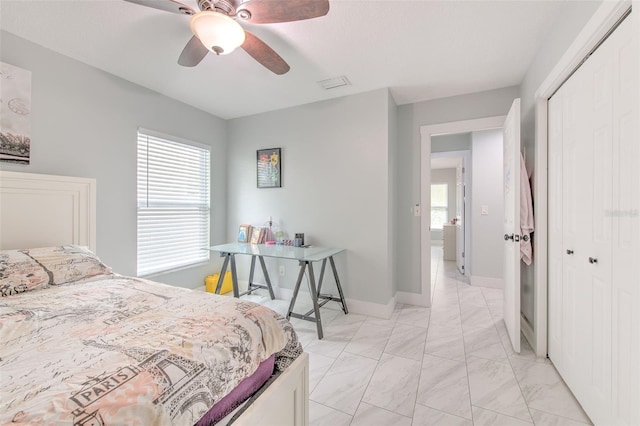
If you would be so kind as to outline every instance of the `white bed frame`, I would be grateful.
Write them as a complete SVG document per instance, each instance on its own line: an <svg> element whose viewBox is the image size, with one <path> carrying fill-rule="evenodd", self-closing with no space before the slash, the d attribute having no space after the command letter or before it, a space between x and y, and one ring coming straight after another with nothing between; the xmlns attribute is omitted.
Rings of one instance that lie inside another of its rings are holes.
<svg viewBox="0 0 640 426"><path fill-rule="evenodd" d="M85 246L96 252L96 183L95 179L0 171L0 249L21 249L71 244ZM308 375L308 354L304 353L275 380L242 414L233 424L241 426L265 425L284 426L307 426L309 422Z"/></svg>

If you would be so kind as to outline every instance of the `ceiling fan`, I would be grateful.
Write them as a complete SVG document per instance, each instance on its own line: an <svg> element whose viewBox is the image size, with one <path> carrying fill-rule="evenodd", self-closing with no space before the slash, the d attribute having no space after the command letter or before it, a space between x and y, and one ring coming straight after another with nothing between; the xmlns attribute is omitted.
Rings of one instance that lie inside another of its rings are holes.
<svg viewBox="0 0 640 426"><path fill-rule="evenodd" d="M221 56L230 53L239 46L257 61L275 74L282 75L289 71L290 67L275 51L259 38L239 25L238 20L254 24L260 24L289 22L309 19L326 15L329 10L329 0L198 0L199 12L189 6L174 0L124 0L132 3L180 14L191 15L190 27L194 35L185 46L178 60L178 64L187 67L197 66L209 51Z"/></svg>

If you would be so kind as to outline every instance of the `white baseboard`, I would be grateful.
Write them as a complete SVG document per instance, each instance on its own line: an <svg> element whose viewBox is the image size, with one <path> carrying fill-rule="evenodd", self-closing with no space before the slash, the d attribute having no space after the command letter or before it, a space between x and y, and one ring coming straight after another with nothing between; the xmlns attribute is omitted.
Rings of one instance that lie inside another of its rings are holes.
<svg viewBox="0 0 640 426"><path fill-rule="evenodd" d="M501 289L504 287L503 283L503 279L490 277L474 276L473 275L469 277L470 281L470 285L474 286L483 287L496 288Z"/></svg>
<svg viewBox="0 0 640 426"><path fill-rule="evenodd" d="M417 306L430 307L429 298L422 294L399 291L396 293L395 298L397 303L407 304Z"/></svg>
<svg viewBox="0 0 640 426"><path fill-rule="evenodd" d="M389 319L394 311L396 300L395 298L390 299L386 305L346 298L347 310L351 313L365 315L385 319ZM281 288L277 297L284 300L291 300L293 293L293 289Z"/></svg>
<svg viewBox="0 0 640 426"><path fill-rule="evenodd" d="M346 299L347 307L350 313L365 315L385 319L390 319L396 304L396 300L393 296L386 305L352 299Z"/></svg>

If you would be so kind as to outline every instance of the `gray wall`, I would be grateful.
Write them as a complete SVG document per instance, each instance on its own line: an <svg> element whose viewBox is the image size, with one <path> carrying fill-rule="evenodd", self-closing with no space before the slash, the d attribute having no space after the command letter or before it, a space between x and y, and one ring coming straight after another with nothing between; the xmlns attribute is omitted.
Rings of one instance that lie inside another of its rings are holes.
<svg viewBox="0 0 640 426"><path fill-rule="evenodd" d="M473 225L471 232L471 247L472 255L471 273L473 277L503 278L503 250L504 246L503 233L504 212L503 179L503 144L502 129L472 132L472 183L473 193L471 211L471 221ZM481 206L488 206L488 215L481 215Z"/></svg>
<svg viewBox="0 0 640 426"><path fill-rule="evenodd" d="M398 176L397 180L398 196L398 216L395 221L399 244L395 258L397 270L398 291L421 293L421 282L420 277L422 260L429 261L430 253L422 254L420 244L420 218L410 214L410 207L420 202L421 170L421 147L420 126L495 116L506 115L514 99L518 97L518 86L500 89L398 106Z"/></svg>
<svg viewBox="0 0 640 426"><path fill-rule="evenodd" d="M238 225L242 223L261 223L270 215L290 234L304 231L306 240L315 245L347 248L346 253L339 256L337 262L347 298L386 305L392 296L390 252L392 248L389 223L391 198L395 192L389 188L393 167L389 165L389 157L395 153L389 147L389 115L395 107L389 105L388 89L375 91L232 120L229 121L228 192L228 237L233 239ZM282 147L283 188L275 189L256 189L255 158L257 148ZM286 274L280 281L280 287L292 287L296 277L297 264L290 262L286 266Z"/></svg>
<svg viewBox="0 0 640 426"><path fill-rule="evenodd" d="M1 163L2 170L96 178L97 185L97 254L119 274L136 275L136 147L138 126L210 145L212 149L212 220L211 237L213 244L224 241L226 222L224 200L226 196L226 124L221 119L56 53L6 32L1 31L1 61L32 71L32 110L31 163L27 166ZM203 278L215 269L218 259L213 255L211 265L187 269L171 274L153 277L157 281L193 288L203 285Z"/></svg>
<svg viewBox="0 0 640 426"><path fill-rule="evenodd" d="M447 215L449 221L456 216L456 208L457 204L456 195L456 169L450 168L452 169L432 169L431 174L431 184L439 184L446 183L448 186L448 193L447 198L448 204ZM431 231L431 240L443 240L443 230L433 229ZM430 213L426 212L427 216Z"/></svg>
<svg viewBox="0 0 640 426"><path fill-rule="evenodd" d="M565 10L554 24L531 64L520 86L522 121L521 137L526 160L526 166L528 170L533 171L535 166L534 162L535 142L535 92L600 5L602 1L576 1L574 2L565 2L563 6ZM527 266L521 263L521 282L522 312L532 325L534 322L534 271L536 258L534 246L533 265ZM536 200L534 198L534 221L535 217ZM531 182L536 180L532 173Z"/></svg>
<svg viewBox="0 0 640 426"><path fill-rule="evenodd" d="M461 133L459 134L439 135L431 138L431 152L433 153L453 151L462 151L471 149L471 133Z"/></svg>

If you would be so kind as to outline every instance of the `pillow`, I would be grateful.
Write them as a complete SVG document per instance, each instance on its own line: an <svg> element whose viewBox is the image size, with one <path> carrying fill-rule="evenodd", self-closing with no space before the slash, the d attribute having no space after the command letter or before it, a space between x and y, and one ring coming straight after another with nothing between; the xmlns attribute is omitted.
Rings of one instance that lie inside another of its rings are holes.
<svg viewBox="0 0 640 426"><path fill-rule="evenodd" d="M14 250L6 250L0 252L0 294L2 297L43 288L49 285L49 276L43 267L22 251Z"/></svg>
<svg viewBox="0 0 640 426"><path fill-rule="evenodd" d="M70 283L100 275L112 275L111 268L103 264L95 254L85 247L75 246L60 246L58 247L50 247L25 250L24 252L32 258L38 263L50 274L51 280L50 285L58 285Z"/></svg>
<svg viewBox="0 0 640 426"><path fill-rule="evenodd" d="M0 252L0 295L6 296L42 288L52 285L59 285L73 282L101 275L112 275L112 270L101 262L96 255L86 248L78 246L60 246L21 250L7 250Z"/></svg>

